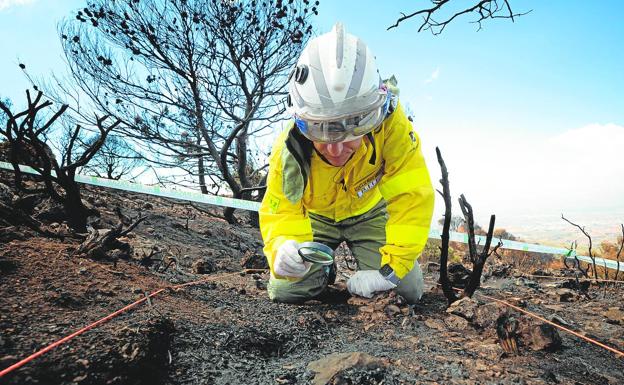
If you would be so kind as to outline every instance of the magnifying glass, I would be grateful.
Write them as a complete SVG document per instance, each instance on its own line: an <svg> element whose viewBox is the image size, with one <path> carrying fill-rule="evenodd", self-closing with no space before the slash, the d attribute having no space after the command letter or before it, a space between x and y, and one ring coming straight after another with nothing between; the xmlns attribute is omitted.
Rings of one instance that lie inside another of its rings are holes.
<svg viewBox="0 0 624 385"><path fill-rule="evenodd" d="M317 242L304 242L299 245L298 252L302 259L308 262L315 263L327 266L332 265L334 261L333 250L329 247L321 243Z"/></svg>

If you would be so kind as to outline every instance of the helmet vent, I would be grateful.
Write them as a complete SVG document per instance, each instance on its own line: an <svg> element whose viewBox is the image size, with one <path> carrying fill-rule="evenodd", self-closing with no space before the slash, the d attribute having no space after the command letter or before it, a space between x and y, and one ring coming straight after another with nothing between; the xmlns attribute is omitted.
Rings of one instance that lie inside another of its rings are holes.
<svg viewBox="0 0 624 385"><path fill-rule="evenodd" d="M304 83L308 76L309 70L307 65L304 64L297 67L295 71L295 81L300 84Z"/></svg>

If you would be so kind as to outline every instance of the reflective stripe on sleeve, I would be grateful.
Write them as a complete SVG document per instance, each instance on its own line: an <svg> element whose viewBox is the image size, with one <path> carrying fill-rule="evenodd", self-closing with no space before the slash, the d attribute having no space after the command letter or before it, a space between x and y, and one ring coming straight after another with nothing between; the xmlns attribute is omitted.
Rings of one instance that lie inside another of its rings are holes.
<svg viewBox="0 0 624 385"><path fill-rule="evenodd" d="M429 227L410 225L390 224L386 226L386 240L387 244L400 245L410 245L417 244L424 245L428 237Z"/></svg>
<svg viewBox="0 0 624 385"><path fill-rule="evenodd" d="M386 200L389 200L398 195L413 190L422 185L429 183L429 175L426 167L422 167L392 177L386 180L382 180L379 186L379 189ZM422 181L426 181L426 183L422 183Z"/></svg>
<svg viewBox="0 0 624 385"><path fill-rule="evenodd" d="M310 218L303 218L305 219L285 220L280 220L272 221L266 225L267 230L266 239L273 239L279 237L287 237L294 239L307 236L312 233Z"/></svg>

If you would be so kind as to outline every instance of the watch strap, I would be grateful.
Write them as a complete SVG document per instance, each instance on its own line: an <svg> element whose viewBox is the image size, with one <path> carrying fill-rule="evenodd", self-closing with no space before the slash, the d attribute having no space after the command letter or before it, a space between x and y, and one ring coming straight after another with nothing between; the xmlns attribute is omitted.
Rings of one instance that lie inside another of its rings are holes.
<svg viewBox="0 0 624 385"><path fill-rule="evenodd" d="M388 265L384 265L379 271L380 273L385 279L398 286L401 280L400 279L395 273L393 269Z"/></svg>

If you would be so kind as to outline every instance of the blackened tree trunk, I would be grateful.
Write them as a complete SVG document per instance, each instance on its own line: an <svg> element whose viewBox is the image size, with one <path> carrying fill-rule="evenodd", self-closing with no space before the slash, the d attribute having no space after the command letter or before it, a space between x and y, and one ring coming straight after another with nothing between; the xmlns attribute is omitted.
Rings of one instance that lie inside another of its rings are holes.
<svg viewBox="0 0 624 385"><path fill-rule="evenodd" d="M108 134L121 122L118 120L108 127L104 127L103 123L109 117L97 118L95 124L99 131L99 136L79 151L76 151L77 143L84 142L81 138L82 125L77 125L67 133L67 141L62 151L62 157L60 165L45 140L50 137L56 121L67 109L69 105L64 105L46 121L36 117L39 112L52 105L51 101L42 101L42 91L38 92L34 100L31 99L30 92L26 91L28 106L24 111L14 114L7 105L0 101L0 109L8 118L5 128L0 127L0 135L4 136L8 141L11 154L10 158L14 171L15 186L20 190L29 193L45 193L64 207L69 226L77 232L82 233L86 232L87 219L91 213L84 205L81 199L80 185L75 181L76 170L88 164L104 143ZM44 187L34 189L26 187L23 181L22 172L19 166L20 163L33 168L40 176Z"/></svg>

